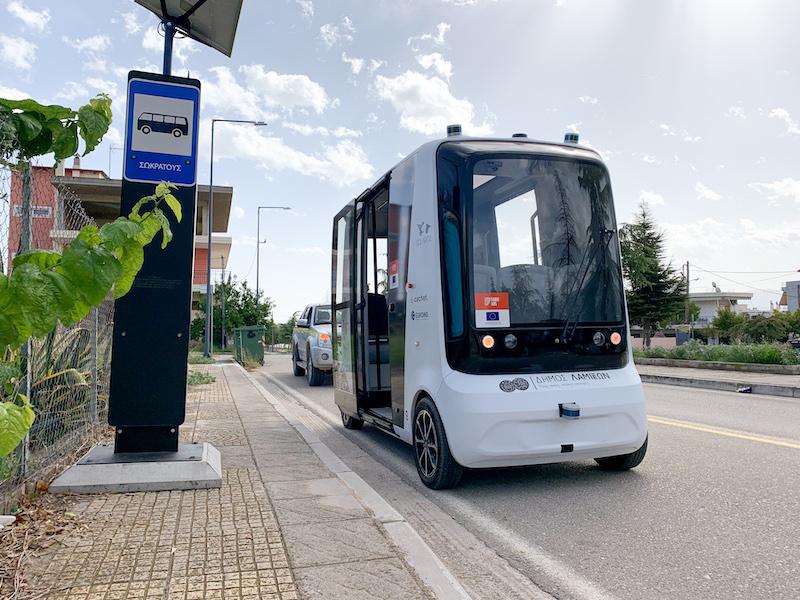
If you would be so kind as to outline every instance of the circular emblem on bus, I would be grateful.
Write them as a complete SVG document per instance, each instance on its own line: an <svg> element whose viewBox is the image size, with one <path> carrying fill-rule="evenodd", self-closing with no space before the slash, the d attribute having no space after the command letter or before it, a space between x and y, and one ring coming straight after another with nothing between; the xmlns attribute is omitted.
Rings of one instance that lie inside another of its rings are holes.
<svg viewBox="0 0 800 600"><path fill-rule="evenodd" d="M529 389L529 383L526 379L519 377L513 380L513 384L516 389L522 391Z"/></svg>
<svg viewBox="0 0 800 600"><path fill-rule="evenodd" d="M513 381L509 380L504 380L500 382L499 386L501 390L508 393L513 392L516 388Z"/></svg>

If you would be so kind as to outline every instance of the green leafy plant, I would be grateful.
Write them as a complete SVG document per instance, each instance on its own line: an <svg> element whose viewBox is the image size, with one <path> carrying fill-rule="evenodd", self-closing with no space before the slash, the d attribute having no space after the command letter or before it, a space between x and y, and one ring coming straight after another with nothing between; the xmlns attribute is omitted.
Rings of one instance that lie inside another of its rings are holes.
<svg viewBox="0 0 800 600"><path fill-rule="evenodd" d="M761 344L739 344L705 345L698 341L692 341L673 348L651 348L643 350L635 350L634 355L638 357L727 362L743 363L800 365L800 351L792 349L788 344L775 343Z"/></svg>
<svg viewBox="0 0 800 600"><path fill-rule="evenodd" d="M189 371L188 376L188 385L203 385L213 383L217 380L215 377L209 373L197 371Z"/></svg>
<svg viewBox="0 0 800 600"><path fill-rule="evenodd" d="M59 324L68 327L82 319L111 293L115 299L128 293L144 261L144 249L160 232L162 249L173 239L168 210L179 223L183 215L180 204L173 194L174 184L163 182L156 186L154 194L138 200L129 215L101 227L87 226L60 252L44 250L21 251L13 260L10 274L0 273L0 365L0 432L0 456L6 456L25 438L36 417L30 399L20 392L21 375L24 370L18 349L28 338L49 336ZM92 151L101 141L112 121L111 100L106 94L101 94L76 110L58 105L45 105L31 99L19 100L0 99L0 163L22 172L23 201L30 201L30 181L31 159L52 153L57 161L77 153L81 139L84 145L84 155ZM77 362L68 362L40 371L31 383L32 396L47 388L51 404L87 386L86 375ZM86 343L76 343L76 348L85 347Z"/></svg>
<svg viewBox="0 0 800 600"><path fill-rule="evenodd" d="M190 352L188 359L188 364L212 364L216 361L213 358L204 356L203 354L194 352Z"/></svg>
<svg viewBox="0 0 800 600"><path fill-rule="evenodd" d="M0 122L7 141L3 149L3 158L10 157L15 151L19 162L27 161L34 157L44 155L52 152L58 161L73 155L78 151L79 139L84 140L84 156L92 151L101 141L112 121L111 100L109 96L101 93L76 111L70 108L58 105L44 105L32 99L14 100L0 98Z"/></svg>

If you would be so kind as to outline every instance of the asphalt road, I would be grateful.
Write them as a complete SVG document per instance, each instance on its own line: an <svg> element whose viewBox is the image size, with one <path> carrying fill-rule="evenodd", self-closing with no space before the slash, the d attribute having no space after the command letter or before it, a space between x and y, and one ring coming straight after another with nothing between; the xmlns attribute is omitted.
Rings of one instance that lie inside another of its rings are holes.
<svg viewBox="0 0 800 600"><path fill-rule="evenodd" d="M370 459L356 457L344 460L399 508L422 531L431 528L429 543L447 552L445 536L433 534L435 522L449 516L502 557L526 577L556 598L699 599L767 598L772 600L800 598L800 400L652 385L645 385L650 417L650 443L646 459L638 469L624 473L605 473L589 461L564 464L468 472L457 489L440 492L427 491L417 478L410 447L370 427L351 433L340 426L331 386L309 388L304 378L292 377L288 357L272 355L261 374L267 374L302 395L302 402L325 419L331 428L359 446Z"/></svg>

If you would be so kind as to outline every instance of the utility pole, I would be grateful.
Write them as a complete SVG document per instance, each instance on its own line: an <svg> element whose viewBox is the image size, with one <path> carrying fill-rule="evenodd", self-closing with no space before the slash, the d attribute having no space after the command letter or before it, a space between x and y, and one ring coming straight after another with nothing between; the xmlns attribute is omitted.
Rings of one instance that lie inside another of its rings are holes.
<svg viewBox="0 0 800 600"><path fill-rule="evenodd" d="M221 313L222 317L221 326L221 347L222 351L226 351L226 340L225 317L227 288L225 280L225 271L224 267L225 263L224 255L221 259L221 282L220 286L221 294Z"/></svg>
<svg viewBox="0 0 800 600"><path fill-rule="evenodd" d="M688 260L685 264L685 275L686 289L685 312L685 322L688 324L690 321L690 302L689 297L690 275L690 264Z"/></svg>

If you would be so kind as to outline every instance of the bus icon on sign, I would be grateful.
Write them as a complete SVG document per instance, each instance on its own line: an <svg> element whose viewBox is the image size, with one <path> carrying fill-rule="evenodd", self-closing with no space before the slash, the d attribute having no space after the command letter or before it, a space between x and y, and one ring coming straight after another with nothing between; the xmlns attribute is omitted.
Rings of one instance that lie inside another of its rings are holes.
<svg viewBox="0 0 800 600"><path fill-rule="evenodd" d="M172 115L144 112L139 115L137 122L137 130L147 135L153 132L171 134L176 139L189 134L187 117Z"/></svg>

